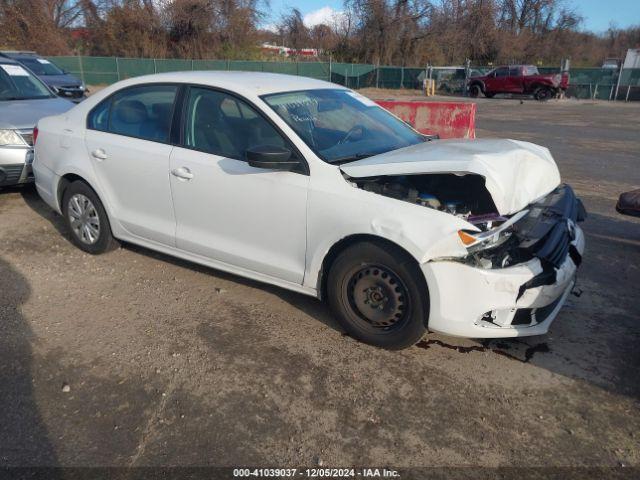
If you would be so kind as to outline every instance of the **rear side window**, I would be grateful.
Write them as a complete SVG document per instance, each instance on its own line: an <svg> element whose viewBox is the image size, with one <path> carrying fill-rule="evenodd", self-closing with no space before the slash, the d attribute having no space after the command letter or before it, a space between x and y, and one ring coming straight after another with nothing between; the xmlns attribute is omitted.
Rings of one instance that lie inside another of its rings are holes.
<svg viewBox="0 0 640 480"><path fill-rule="evenodd" d="M510 67L509 70L509 76L513 77L516 76L520 76L520 67Z"/></svg>
<svg viewBox="0 0 640 480"><path fill-rule="evenodd" d="M539 74L538 70L536 66L527 66L523 68L525 69L525 75L528 76L538 75Z"/></svg>
<svg viewBox="0 0 640 480"><path fill-rule="evenodd" d="M149 86L132 87L116 94L93 109L88 117L88 128L148 140L167 143L169 138L173 108L177 90L177 86L171 85L147 85Z"/></svg>

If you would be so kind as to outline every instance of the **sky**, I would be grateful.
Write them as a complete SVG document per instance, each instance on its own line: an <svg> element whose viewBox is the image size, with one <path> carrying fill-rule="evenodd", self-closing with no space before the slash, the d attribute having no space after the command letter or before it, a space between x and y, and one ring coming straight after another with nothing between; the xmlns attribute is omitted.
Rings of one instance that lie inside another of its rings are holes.
<svg viewBox="0 0 640 480"><path fill-rule="evenodd" d="M605 31L612 24L619 28L623 28L634 25L640 25L640 0L564 0L568 5L572 5L584 18L583 29L600 33ZM300 9L305 18L305 22L308 26L312 26L334 15L342 9L343 0L270 0L271 17L264 23L273 25L277 23L282 13L287 11L290 7L295 6Z"/></svg>

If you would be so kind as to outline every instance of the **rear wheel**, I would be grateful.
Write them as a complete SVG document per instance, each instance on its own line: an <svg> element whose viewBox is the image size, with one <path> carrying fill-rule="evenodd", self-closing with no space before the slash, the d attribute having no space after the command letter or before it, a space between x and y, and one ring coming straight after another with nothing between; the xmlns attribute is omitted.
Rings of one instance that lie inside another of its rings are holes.
<svg viewBox="0 0 640 480"><path fill-rule="evenodd" d="M551 88L547 87L539 87L534 93L534 98L539 101L546 101L550 99L554 96L554 92Z"/></svg>
<svg viewBox="0 0 640 480"><path fill-rule="evenodd" d="M426 332L429 307L428 292L424 279L415 261L399 249L376 242L362 242L349 247L339 254L333 263L328 274L327 290L330 306L343 327L352 337L369 344L388 349L400 349L408 347L419 341Z"/></svg>
<svg viewBox="0 0 640 480"><path fill-rule="evenodd" d="M478 84L474 84L469 87L469 93L470 97L475 98L476 98L483 92Z"/></svg>
<svg viewBox="0 0 640 480"><path fill-rule="evenodd" d="M100 254L117 248L119 244L112 234L108 217L100 200L93 190L83 181L78 180L70 184L66 189L63 196L62 207L64 218L71 234L71 239L75 245L86 252L93 254Z"/></svg>

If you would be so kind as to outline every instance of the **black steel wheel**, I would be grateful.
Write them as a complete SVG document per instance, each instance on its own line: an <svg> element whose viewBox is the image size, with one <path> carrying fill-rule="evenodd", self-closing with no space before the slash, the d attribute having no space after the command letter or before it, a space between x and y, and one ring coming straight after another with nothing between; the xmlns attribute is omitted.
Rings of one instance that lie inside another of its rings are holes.
<svg viewBox="0 0 640 480"><path fill-rule="evenodd" d="M349 247L337 256L330 268L327 281L327 293L331 308L345 330L353 337L366 343L389 349L399 349L408 347L420 340L426 331L429 305L426 282L414 259L398 248L379 242L362 242Z"/></svg>
<svg viewBox="0 0 640 480"><path fill-rule="evenodd" d="M348 300L352 310L362 321L362 327L373 331L394 329L401 328L409 315L410 307L407 303L408 295L406 286L397 274L384 265L365 264L354 268L347 283L343 286L345 290L343 294Z"/></svg>

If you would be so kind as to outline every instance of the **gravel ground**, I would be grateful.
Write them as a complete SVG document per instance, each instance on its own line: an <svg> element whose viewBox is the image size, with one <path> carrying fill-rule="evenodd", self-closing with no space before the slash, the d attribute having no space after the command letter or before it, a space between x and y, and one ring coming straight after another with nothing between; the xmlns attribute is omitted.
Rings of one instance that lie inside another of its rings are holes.
<svg viewBox="0 0 640 480"><path fill-rule="evenodd" d="M537 142L551 148L565 180L573 185L591 214L584 226L588 245L579 285L584 295L571 299L546 336L485 342L429 335L414 348L393 353L362 345L343 334L324 305L314 299L194 265L130 245L104 256L90 257L69 244L62 221L41 202L32 188L3 190L0 199L0 466L23 465L91 466L256 465L262 466L343 465L410 467L433 466L640 466L640 376L640 311L637 298L640 281L640 220L618 215L613 208L619 192L640 187L640 106L569 101L547 102L478 99L478 137L506 137Z"/></svg>

